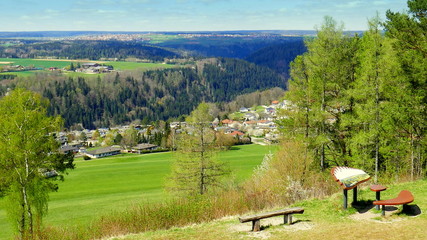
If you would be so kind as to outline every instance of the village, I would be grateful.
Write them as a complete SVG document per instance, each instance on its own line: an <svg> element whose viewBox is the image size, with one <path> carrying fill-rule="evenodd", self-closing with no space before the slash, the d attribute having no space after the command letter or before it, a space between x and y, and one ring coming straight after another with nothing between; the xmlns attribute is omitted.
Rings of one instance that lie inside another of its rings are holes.
<svg viewBox="0 0 427 240"><path fill-rule="evenodd" d="M175 148L174 142L178 135L184 131L191 131L191 126L185 122L164 122L158 126L150 125L126 125L109 128L100 128L92 130L84 129L58 133L57 138L61 145L60 151L65 154L72 153L82 157L86 160L111 156L123 153L132 153L139 154L168 151ZM244 144L249 144L251 143L265 145L277 143L279 139L279 135L275 121L278 119L277 112L281 109L288 109L291 105L287 100L281 102L277 101L272 101L271 105L266 105L249 108L243 107L237 112L230 115L232 119L226 119L220 120L217 118L210 124L215 133L222 136L225 145Z"/></svg>

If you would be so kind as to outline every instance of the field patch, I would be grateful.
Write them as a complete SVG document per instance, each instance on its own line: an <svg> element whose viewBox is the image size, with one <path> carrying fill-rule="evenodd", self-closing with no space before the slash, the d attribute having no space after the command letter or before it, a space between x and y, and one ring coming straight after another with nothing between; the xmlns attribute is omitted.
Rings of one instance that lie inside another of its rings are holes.
<svg viewBox="0 0 427 240"><path fill-rule="evenodd" d="M116 71L139 70L143 71L161 69L171 68L175 68L178 66L171 64L155 63L135 62L113 61L98 61L94 60L74 59L32 59L10 58L0 58L0 66L17 65L28 67L33 67L39 70L24 71L4 72L0 74L8 74L12 73L21 76L29 76L38 72L50 72L48 68L53 68L62 69L66 67L71 65L73 63L75 67L78 63L82 64L87 63L96 63L105 65L109 65L113 66L115 72ZM79 76L92 75L87 73L72 72L66 71L61 72L73 76Z"/></svg>
<svg viewBox="0 0 427 240"><path fill-rule="evenodd" d="M169 195L163 190L166 178L170 171L170 167L173 160L173 154L169 152L140 155L136 154L125 154L117 156L86 161L76 158L76 169L69 172L64 181L59 183L59 191L50 194L49 209L48 216L43 220L46 224L55 226L68 225L82 225L87 224L101 215L115 211L123 211L133 204L145 202L160 201L167 199ZM219 158L228 163L237 181L242 181L251 175L254 168L260 164L265 154L271 151L275 151L276 147L255 145L234 146L230 151L221 152ZM0 198L0 239L10 239L12 232L11 226L7 220L5 210Z"/></svg>

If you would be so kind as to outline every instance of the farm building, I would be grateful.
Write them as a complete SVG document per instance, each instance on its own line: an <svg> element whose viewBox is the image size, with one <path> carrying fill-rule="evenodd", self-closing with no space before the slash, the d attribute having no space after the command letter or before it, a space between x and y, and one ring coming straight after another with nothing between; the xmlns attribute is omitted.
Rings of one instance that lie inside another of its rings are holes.
<svg viewBox="0 0 427 240"><path fill-rule="evenodd" d="M132 148L132 152L135 153L141 154L144 151L150 151L155 150L159 147L156 145L144 143L140 144L138 144L138 145Z"/></svg>
<svg viewBox="0 0 427 240"><path fill-rule="evenodd" d="M121 149L122 148L118 147L110 146L112 147L107 147L98 149L91 151L89 151L85 154L91 158L99 158L116 155L121 153Z"/></svg>
<svg viewBox="0 0 427 240"><path fill-rule="evenodd" d="M79 151L79 147L75 145L64 145L66 146L62 146L59 150L59 152L64 154L73 153L77 153Z"/></svg>

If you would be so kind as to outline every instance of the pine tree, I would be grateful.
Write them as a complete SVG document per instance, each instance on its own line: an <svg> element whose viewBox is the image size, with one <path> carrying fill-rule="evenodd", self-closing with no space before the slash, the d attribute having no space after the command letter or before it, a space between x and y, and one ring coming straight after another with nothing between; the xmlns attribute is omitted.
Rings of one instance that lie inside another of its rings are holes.
<svg viewBox="0 0 427 240"><path fill-rule="evenodd" d="M357 72L357 78L352 88L348 92L354 102L354 114L347 115L345 120L351 128L352 137L351 140L352 158L355 165L365 170L374 172L374 182L378 182L378 173L381 168L385 168L384 158L387 153L384 156L381 152L387 152L387 144L391 143L388 139L391 137L385 129L390 129L390 120L386 108L391 108L396 89L390 86L398 85L398 80L400 72L400 68L394 51L391 44L391 40L383 36L380 29L380 21L378 16L369 21L369 30L363 34L357 56L360 65Z"/></svg>
<svg viewBox="0 0 427 240"><path fill-rule="evenodd" d="M184 195L203 195L213 188L221 186L221 178L228 173L224 164L218 161L215 156L218 150L215 148L214 143L215 136L213 131L210 126L213 117L209 115L209 105L205 103L201 103L190 115L187 119L189 126L187 132L180 134L179 138L177 142L178 150L176 153L168 188L173 191L184 193Z"/></svg>
<svg viewBox="0 0 427 240"><path fill-rule="evenodd" d="M400 63L404 72L404 82L400 85L402 94L399 95L397 99L400 111L395 117L396 126L400 126L399 135L401 142L408 146L406 151L409 156L411 169L410 173L413 179L416 177L425 175L427 172L427 160L426 156L427 152L427 142L426 138L427 126L427 89L427 12L427 6L425 0L409 0L408 5L409 9L408 13L396 13L388 11L386 15L388 20L384 23L387 36L395 39L394 46L398 53Z"/></svg>
<svg viewBox="0 0 427 240"><path fill-rule="evenodd" d="M357 46L357 38L351 38L344 35L342 26L338 26L336 22L330 17L325 17L324 23L318 32L317 37L306 42L308 52L295 60L291 66L291 78L286 98L292 102L294 108L287 112L289 118L282 121L283 130L292 132L298 135L302 134L309 148L313 151L322 170L326 168L331 163L337 165L347 165L350 154L348 147L348 131L342 126L342 115L352 111L351 102L347 95L347 91L354 79L355 70L357 65L354 61L354 53Z"/></svg>

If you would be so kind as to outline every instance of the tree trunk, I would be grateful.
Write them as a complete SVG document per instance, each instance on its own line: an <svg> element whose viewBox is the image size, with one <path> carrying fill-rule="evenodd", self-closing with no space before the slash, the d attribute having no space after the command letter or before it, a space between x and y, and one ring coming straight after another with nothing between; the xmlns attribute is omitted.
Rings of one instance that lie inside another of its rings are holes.
<svg viewBox="0 0 427 240"><path fill-rule="evenodd" d="M415 163L414 158L414 143L413 136L412 132L410 136L411 138L411 145L410 143L411 147L411 181L415 180L414 179L414 161Z"/></svg>

